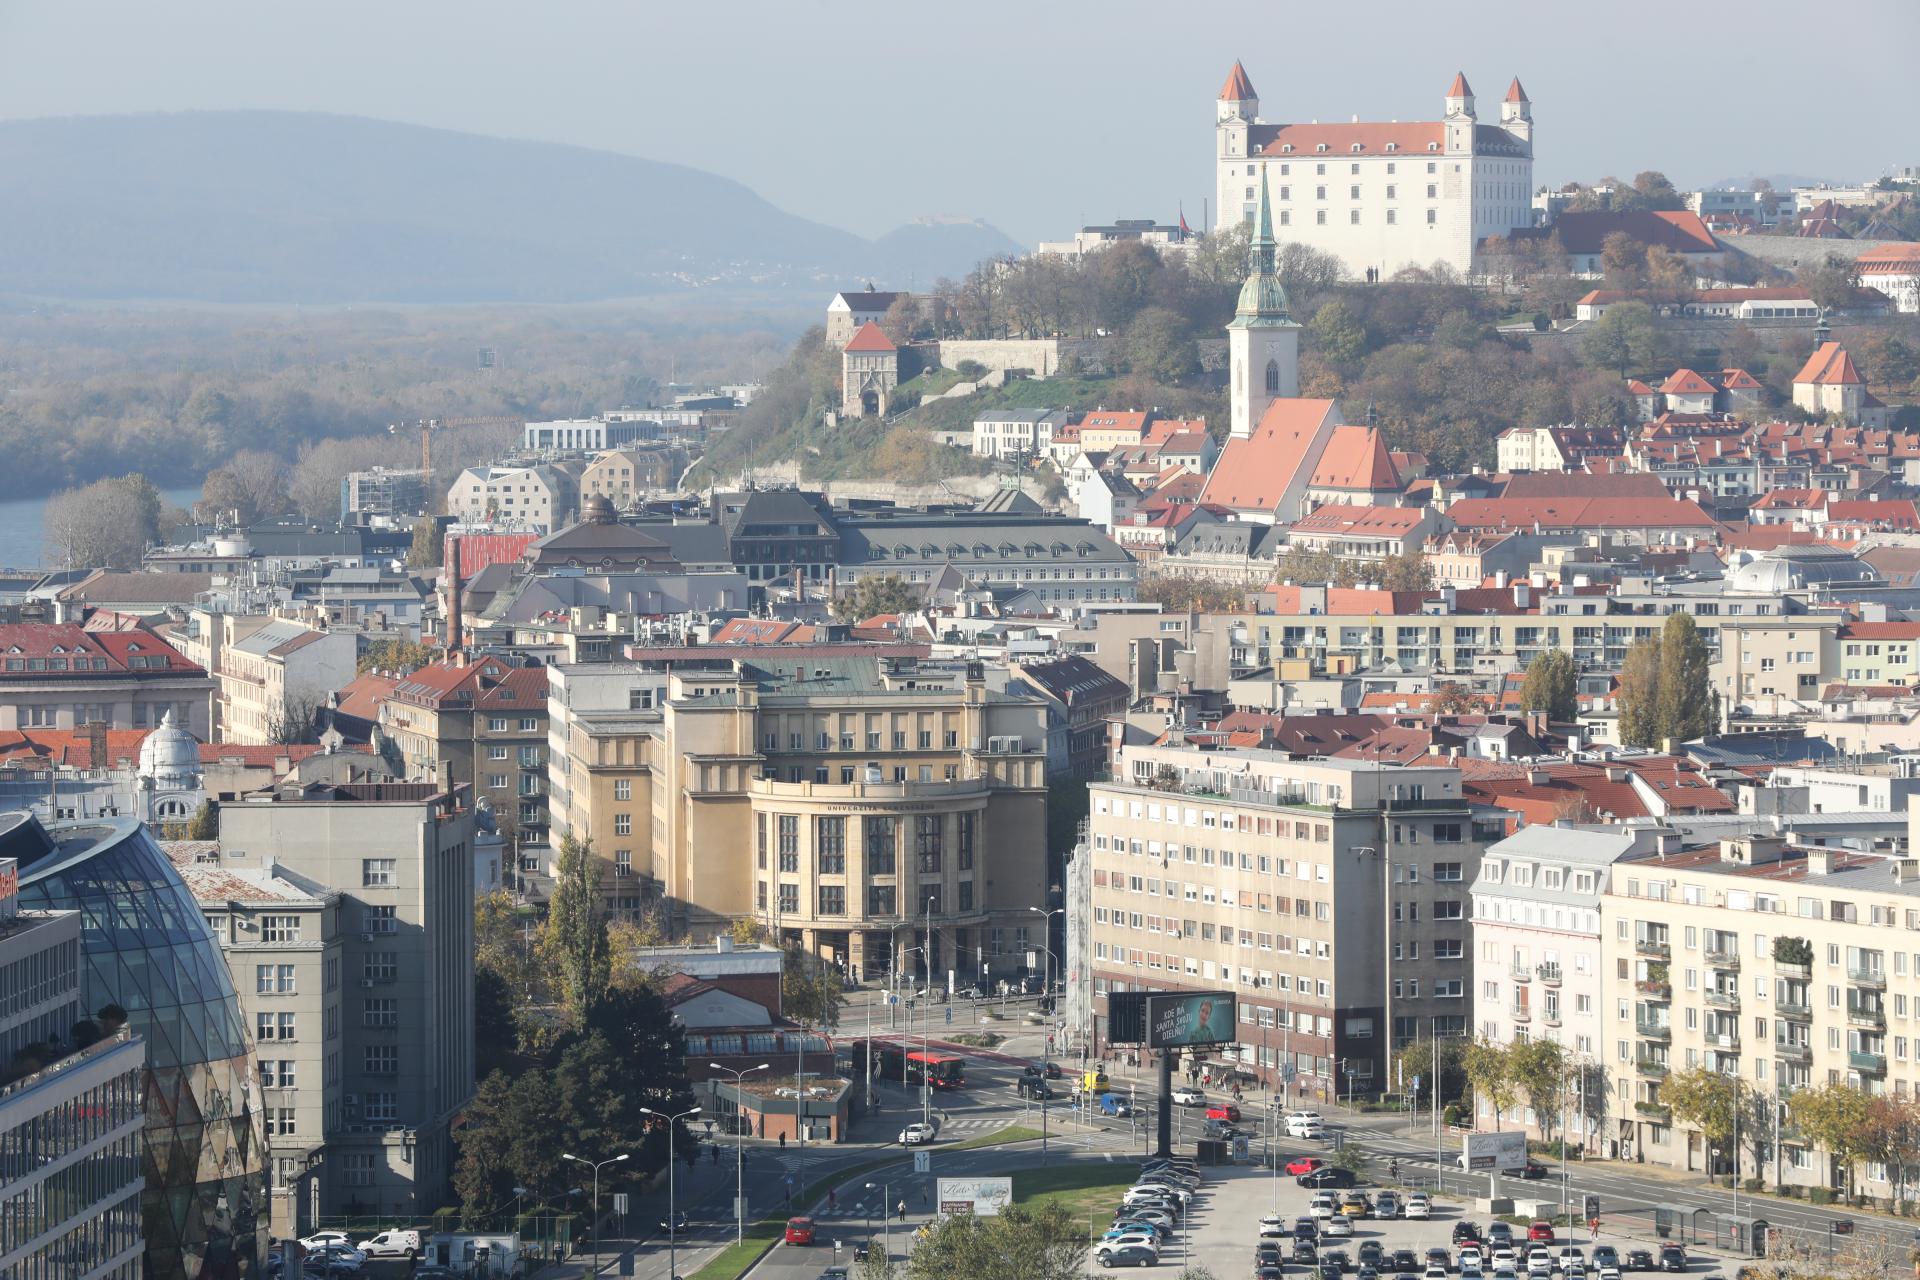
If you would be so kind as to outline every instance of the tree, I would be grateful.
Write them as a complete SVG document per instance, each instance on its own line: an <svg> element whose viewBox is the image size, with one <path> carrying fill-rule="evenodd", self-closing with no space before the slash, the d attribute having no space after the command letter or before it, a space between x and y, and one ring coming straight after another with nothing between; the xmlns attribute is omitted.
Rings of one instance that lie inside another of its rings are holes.
<svg viewBox="0 0 1920 1280"><path fill-rule="evenodd" d="M1466 1048L1464 1064L1466 1074L1474 1089L1480 1110L1491 1109L1494 1130L1499 1132L1502 1115L1515 1103L1519 1091L1509 1050L1482 1037Z"/></svg>
<svg viewBox="0 0 1920 1280"><path fill-rule="evenodd" d="M1623 231L1615 231L1603 239L1601 262L1605 286L1610 289L1631 292L1646 289L1648 281L1648 249L1646 243Z"/></svg>
<svg viewBox="0 0 1920 1280"><path fill-rule="evenodd" d="M265 726L264 733L270 743L287 745L316 743L320 738L320 714L326 703L320 695L309 693L288 693L283 704Z"/></svg>
<svg viewBox="0 0 1920 1280"><path fill-rule="evenodd" d="M782 971L782 1012L789 1018L830 1031L838 1026L840 1012L846 1003L841 975L837 969L795 945L785 950Z"/></svg>
<svg viewBox="0 0 1920 1280"><path fill-rule="evenodd" d="M1212 578L1149 574L1143 576L1137 586L1136 596L1140 601L1159 604L1165 610L1173 611L1228 612L1244 607L1245 588Z"/></svg>
<svg viewBox="0 0 1920 1280"><path fill-rule="evenodd" d="M1456 715L1475 714L1484 710L1484 703L1462 684L1455 682L1444 682L1435 688L1429 708L1435 713L1442 715Z"/></svg>
<svg viewBox="0 0 1920 1280"><path fill-rule="evenodd" d="M1619 681L1616 700L1618 711L1618 734L1623 745L1642 747L1654 745L1659 741L1659 683L1661 672L1661 646L1658 638L1648 637L1635 643L1626 656Z"/></svg>
<svg viewBox="0 0 1920 1280"><path fill-rule="evenodd" d="M1571 722L1578 714L1577 689L1573 661L1564 651L1556 649L1538 655L1529 666L1521 693L1522 705L1528 711L1545 711L1550 721Z"/></svg>
<svg viewBox="0 0 1920 1280"><path fill-rule="evenodd" d="M1660 1087L1660 1100L1669 1107L1676 1122L1699 1131L1708 1149L1709 1168L1712 1164L1712 1153L1716 1148L1733 1164L1736 1178L1739 1168L1738 1153L1732 1148L1737 1126L1744 1122L1749 1133L1755 1128L1745 1115L1752 1109L1751 1091L1741 1078L1702 1067L1694 1067L1672 1073Z"/></svg>
<svg viewBox="0 0 1920 1280"><path fill-rule="evenodd" d="M1820 265L1800 269L1796 274L1796 282L1806 288L1810 299L1818 306L1827 310L1841 310L1852 306L1859 286L1858 274L1854 264L1849 260L1836 254L1828 254Z"/></svg>
<svg viewBox="0 0 1920 1280"><path fill-rule="evenodd" d="M1645 372L1654 368L1661 352L1661 339L1654 313L1645 302L1625 301L1612 304L1602 316L1582 331L1581 355L1590 365L1614 370L1623 377L1636 370Z"/></svg>
<svg viewBox="0 0 1920 1280"><path fill-rule="evenodd" d="M430 646L417 642L399 639L383 639L370 644L357 660L356 671L363 674L374 670L401 673L407 673L433 662L438 652Z"/></svg>
<svg viewBox="0 0 1920 1280"><path fill-rule="evenodd" d="M572 1017L584 1022L607 990L610 980L610 946L606 921L598 909L599 885L591 841L580 841L569 831L563 834L556 864L556 878L549 905L544 951L558 978L560 993Z"/></svg>
<svg viewBox="0 0 1920 1280"><path fill-rule="evenodd" d="M895 575L876 576L868 575L857 580L852 589L834 601L835 616L856 622L884 614L904 614L917 612L925 601L923 589Z"/></svg>
<svg viewBox="0 0 1920 1280"><path fill-rule="evenodd" d="M1077 1280L1084 1272L1087 1249L1085 1225L1058 1202L1048 1202L1037 1209L1015 1204L990 1217L958 1213L933 1221L926 1236L916 1243L904 1266L908 1280L1003 1280L1014 1276L1026 1280Z"/></svg>
<svg viewBox="0 0 1920 1280"><path fill-rule="evenodd" d="M1468 1081L1464 1066L1464 1055L1461 1043L1456 1039L1429 1039L1415 1041L1400 1052L1399 1076L1406 1082L1406 1089L1431 1103L1435 1097L1436 1079L1438 1087L1438 1100L1443 1104L1457 1101L1464 1096Z"/></svg>
<svg viewBox="0 0 1920 1280"><path fill-rule="evenodd" d="M440 534L439 522L430 515L420 515L414 522L407 563L411 568L434 568L442 565L444 544Z"/></svg>
<svg viewBox="0 0 1920 1280"><path fill-rule="evenodd" d="M1807 1137L1842 1164L1848 1195L1853 1193L1855 1166L1868 1155L1870 1123L1870 1097L1843 1081L1833 1081L1822 1085L1801 1089L1789 1095L1788 1106L1793 1123Z"/></svg>
<svg viewBox="0 0 1920 1280"><path fill-rule="evenodd" d="M1884 1166L1893 1185L1893 1199L1897 1204L1909 1201L1909 1177L1916 1162L1920 1162L1920 1100L1897 1095L1879 1094L1869 1098L1866 1132L1863 1139L1864 1153L1868 1159Z"/></svg>
<svg viewBox="0 0 1920 1280"><path fill-rule="evenodd" d="M1567 1091L1568 1060L1560 1043L1543 1039L1516 1041L1508 1050L1509 1066L1517 1090L1524 1095L1537 1120L1543 1135L1550 1137L1557 1127L1562 1103Z"/></svg>
<svg viewBox="0 0 1920 1280"><path fill-rule="evenodd" d="M1660 671L1656 696L1658 740L1670 739L1676 743L1693 740L1712 732L1715 727L1714 695L1710 683L1710 660L1706 644L1691 614L1677 611L1667 617L1659 645Z"/></svg>
<svg viewBox="0 0 1920 1280"><path fill-rule="evenodd" d="M1336 298L1323 303L1314 314L1308 325L1313 350L1337 369L1353 368L1367 353L1367 328L1347 303Z"/></svg>
<svg viewBox="0 0 1920 1280"><path fill-rule="evenodd" d="M218 840L219 829L218 808L212 800L203 800L197 808L188 825L186 839L200 841Z"/></svg>
<svg viewBox="0 0 1920 1280"><path fill-rule="evenodd" d="M76 568L92 567L129 569L137 567L149 544L158 539L161 504L158 492L144 475L134 473L59 492L47 499L42 522L47 563Z"/></svg>
<svg viewBox="0 0 1920 1280"><path fill-rule="evenodd" d="M1151 378L1156 382L1169 384L1181 382L1193 375L1199 368L1197 350L1186 322L1179 314L1165 307L1146 307L1139 311L1125 329L1122 341L1123 360L1128 371Z"/></svg>

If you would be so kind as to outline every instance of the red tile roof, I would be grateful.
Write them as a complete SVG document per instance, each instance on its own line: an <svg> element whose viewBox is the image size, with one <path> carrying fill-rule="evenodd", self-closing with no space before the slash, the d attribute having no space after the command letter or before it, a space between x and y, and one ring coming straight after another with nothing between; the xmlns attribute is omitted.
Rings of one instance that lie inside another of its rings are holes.
<svg viewBox="0 0 1920 1280"><path fill-rule="evenodd" d="M1388 536L1409 534L1425 520L1425 511L1408 508L1343 504L1329 504L1318 508L1292 525L1292 534L1376 534Z"/></svg>
<svg viewBox="0 0 1920 1280"><path fill-rule="evenodd" d="M1335 402L1330 399L1283 398L1272 401L1247 439L1230 439L1208 478L1201 500L1245 511L1273 511L1299 478L1312 444L1335 411Z"/></svg>
<svg viewBox="0 0 1920 1280"><path fill-rule="evenodd" d="M1537 236L1557 235L1567 253L1589 255L1602 253L1606 236L1620 232L1649 245L1659 245L1675 252L1690 253L1719 252L1719 244L1697 215L1682 211L1644 211L1622 212L1595 210L1562 213L1550 228L1538 229Z"/></svg>
<svg viewBox="0 0 1920 1280"><path fill-rule="evenodd" d="M337 710L340 714L370 721L378 720L380 704L390 697L401 678L367 671L338 691Z"/></svg>
<svg viewBox="0 0 1920 1280"><path fill-rule="evenodd" d="M1808 383L1816 385L1863 385L1864 382L1844 348L1838 342L1828 341L1819 345L1793 379L1794 384Z"/></svg>
<svg viewBox="0 0 1920 1280"><path fill-rule="evenodd" d="M1305 154L1321 154L1318 149L1324 144L1328 155L1351 154L1356 146L1361 153L1385 153L1391 150L1410 153L1426 153L1431 145L1436 150L1444 145L1444 124L1440 122L1411 122L1407 123L1385 123L1287 124L1254 127L1249 148L1260 156L1272 158Z"/></svg>
<svg viewBox="0 0 1920 1280"><path fill-rule="evenodd" d="M1856 269L1860 275L1878 274L1904 274L1920 272L1920 243L1884 245L1861 254L1855 261Z"/></svg>
<svg viewBox="0 0 1920 1280"><path fill-rule="evenodd" d="M1386 449L1383 435L1377 428L1357 425L1343 425L1335 428L1319 460L1312 483L1316 486L1366 491L1399 491L1401 480Z"/></svg>
<svg viewBox="0 0 1920 1280"><path fill-rule="evenodd" d="M1718 390L1713 384L1693 370L1683 368L1675 371L1663 384L1660 390L1663 394L1706 395L1712 396Z"/></svg>
<svg viewBox="0 0 1920 1280"><path fill-rule="evenodd" d="M1446 96L1451 97L1473 97L1472 92L1463 72L1457 72Z"/></svg>
<svg viewBox="0 0 1920 1280"><path fill-rule="evenodd" d="M1913 499L1886 501L1856 500L1827 502L1827 518L1833 522L1868 524L1884 529L1911 531L1920 530L1920 514Z"/></svg>
<svg viewBox="0 0 1920 1280"><path fill-rule="evenodd" d="M392 700L420 706L438 707L444 703L457 703L461 706L505 706L533 710L544 714L547 680L543 667L518 667L503 659L482 657L459 663L444 661L429 664L401 678L392 692Z"/></svg>
<svg viewBox="0 0 1920 1280"><path fill-rule="evenodd" d="M1255 99L1257 95L1241 62L1236 60L1218 96L1221 101L1242 101Z"/></svg>
<svg viewBox="0 0 1920 1280"><path fill-rule="evenodd" d="M1543 529L1663 528L1711 530L1716 523L1696 502L1680 499L1622 498L1591 498L1539 499L1515 498L1463 499L1449 507L1446 515L1462 528L1524 528L1537 524Z"/></svg>
<svg viewBox="0 0 1920 1280"><path fill-rule="evenodd" d="M137 762L141 744L151 730L106 730L106 760L94 760L91 740L83 730L35 729L0 731L0 763L13 765L30 764L61 766L74 769L108 769L120 762Z"/></svg>
<svg viewBox="0 0 1920 1280"><path fill-rule="evenodd" d="M290 745L252 745L217 743L199 744L199 759L203 765L221 764L255 768L276 768L280 760L286 760L290 766L325 750L321 746L312 744ZM364 751L368 748L350 744L342 748L348 751Z"/></svg>
<svg viewBox="0 0 1920 1280"><path fill-rule="evenodd" d="M870 352L877 353L897 351L897 347L874 322L865 322L856 332L843 349L852 352Z"/></svg>
<svg viewBox="0 0 1920 1280"><path fill-rule="evenodd" d="M1526 103L1530 101L1527 97L1521 83L1516 76L1512 81L1504 101L1511 103Z"/></svg>
<svg viewBox="0 0 1920 1280"><path fill-rule="evenodd" d="M1844 625L1837 632L1837 638L1856 639L1887 639L1910 640L1920 639L1920 622L1858 622Z"/></svg>
<svg viewBox="0 0 1920 1280"><path fill-rule="evenodd" d="M122 676L205 674L157 635L145 630L90 632L78 624L25 623L0 625L0 678L36 680ZM25 666L38 661L42 669L26 670Z"/></svg>
<svg viewBox="0 0 1920 1280"><path fill-rule="evenodd" d="M711 642L718 644L743 644L810 643L819 638L816 627L796 622L770 619L736 618L727 622L713 637Z"/></svg>
<svg viewBox="0 0 1920 1280"><path fill-rule="evenodd" d="M1423 602L1437 596L1436 592L1375 590L1329 587L1326 591L1326 613L1336 615L1378 615L1417 614ZM1304 586L1273 583L1259 593L1271 599L1273 613L1283 615L1302 614L1301 601Z"/></svg>

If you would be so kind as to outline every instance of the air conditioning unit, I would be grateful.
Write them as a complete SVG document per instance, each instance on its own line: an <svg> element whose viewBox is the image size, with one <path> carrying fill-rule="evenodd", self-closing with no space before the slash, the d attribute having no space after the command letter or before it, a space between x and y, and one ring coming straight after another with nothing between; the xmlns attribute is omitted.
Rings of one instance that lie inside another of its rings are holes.
<svg viewBox="0 0 1920 1280"><path fill-rule="evenodd" d="M364 944L372 943L375 935L371 932L362 932L360 935L360 941Z"/></svg>
<svg viewBox="0 0 1920 1280"><path fill-rule="evenodd" d="M360 1095L353 1093L348 1093L343 1096L344 1105L351 1107L359 1106L360 1101Z"/></svg>
<svg viewBox="0 0 1920 1280"><path fill-rule="evenodd" d="M367 990L371 990L375 988L376 984L374 980L370 978L363 978L361 982L362 989Z"/></svg>
<svg viewBox="0 0 1920 1280"><path fill-rule="evenodd" d="M389 1134L395 1134L405 1132L405 1126L397 1124L390 1124L385 1127L385 1132Z"/></svg>

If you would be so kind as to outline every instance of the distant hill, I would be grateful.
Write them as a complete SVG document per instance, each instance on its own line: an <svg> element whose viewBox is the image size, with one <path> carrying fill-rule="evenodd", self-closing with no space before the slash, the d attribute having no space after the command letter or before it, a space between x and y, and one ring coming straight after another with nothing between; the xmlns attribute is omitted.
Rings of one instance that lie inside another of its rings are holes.
<svg viewBox="0 0 1920 1280"><path fill-rule="evenodd" d="M963 221L916 223L874 241L787 214L732 180L687 167L563 145L506 140L369 119L282 112L215 112L0 122L0 292L75 299L157 299L208 302L571 302L721 288L816 289L866 281L897 286L964 274L979 258L1017 247L991 226Z"/></svg>

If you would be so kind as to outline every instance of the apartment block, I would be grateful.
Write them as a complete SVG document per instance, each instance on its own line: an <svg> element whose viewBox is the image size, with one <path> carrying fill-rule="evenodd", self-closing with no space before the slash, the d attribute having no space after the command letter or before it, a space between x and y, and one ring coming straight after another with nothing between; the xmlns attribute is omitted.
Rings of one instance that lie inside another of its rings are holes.
<svg viewBox="0 0 1920 1280"><path fill-rule="evenodd" d="M340 895L280 865L271 854L225 858L217 841L188 841L163 846L195 900L228 965L245 1024L252 1029L257 1050L259 1095L267 1152L271 1232L277 1238L306 1235L319 1228L313 1212L342 1213L348 1201L336 1195L342 1179L329 1176L327 1118L340 1110L343 1072L327 1028L339 1029L344 957L340 924Z"/></svg>
<svg viewBox="0 0 1920 1280"><path fill-rule="evenodd" d="M250 870L232 888L260 896L228 911L224 948L243 1001L250 1006L268 1104L292 1110L293 1134L268 1134L276 1159L302 1145L325 1147L318 1196L321 1214L412 1215L450 1195L451 1123L474 1088L473 945L476 821L465 786L451 793L432 783L290 784L222 807L219 845L201 850L195 864L223 871ZM317 1128L308 1102L273 1102L290 1096L281 1081L289 1064L302 1101L310 1090L321 1095ZM260 983L283 981L283 965L293 966L294 991L260 991ZM274 1063L275 1084L265 1084L267 1061ZM275 942L267 944L268 919L275 917Z"/></svg>
<svg viewBox="0 0 1920 1280"><path fill-rule="evenodd" d="M1837 1081L1866 1093L1912 1097L1920 1087L1920 859L1800 845L1781 835L1755 835L1672 849L1615 868L1602 905L1607 1053L1616 1079L1607 1112L1622 1155L1697 1171L1707 1168L1703 1138L1676 1118L1661 1092L1671 1072L1698 1067L1741 1078L1762 1098L1785 1104L1794 1091ZM1842 1171L1787 1123L1781 1128L1780 1176L1789 1185L1838 1186ZM1885 1195L1886 1170L1868 1165L1866 1190Z"/></svg>
<svg viewBox="0 0 1920 1280"><path fill-rule="evenodd" d="M212 730L214 739L240 745L264 745L290 740L288 735L325 705L329 694L354 679L359 640L349 632L328 632L271 614L241 614L216 607L194 608L177 640L182 654L212 675L217 684Z"/></svg>
<svg viewBox="0 0 1920 1280"><path fill-rule="evenodd" d="M512 848L538 851L547 842L547 676L542 668L521 666L506 658L460 654L422 667L402 677L379 706L379 724L399 748L408 778L438 782L443 787L471 784L475 796L491 805L498 828Z"/></svg>
<svg viewBox="0 0 1920 1280"><path fill-rule="evenodd" d="M1215 1062L1271 1084L1366 1093L1386 1088L1391 1049L1429 1036L1462 1037L1470 1031L1472 965L1468 898L1485 846L1500 835L1498 824L1477 822L1462 794L1459 770L1339 760L1297 760L1279 752L1156 745L1121 747L1112 781L1092 784L1090 824L1093 1001L1095 1040L1105 1036L1106 998L1113 991L1229 988L1238 992L1240 1041L1217 1051Z"/></svg>

